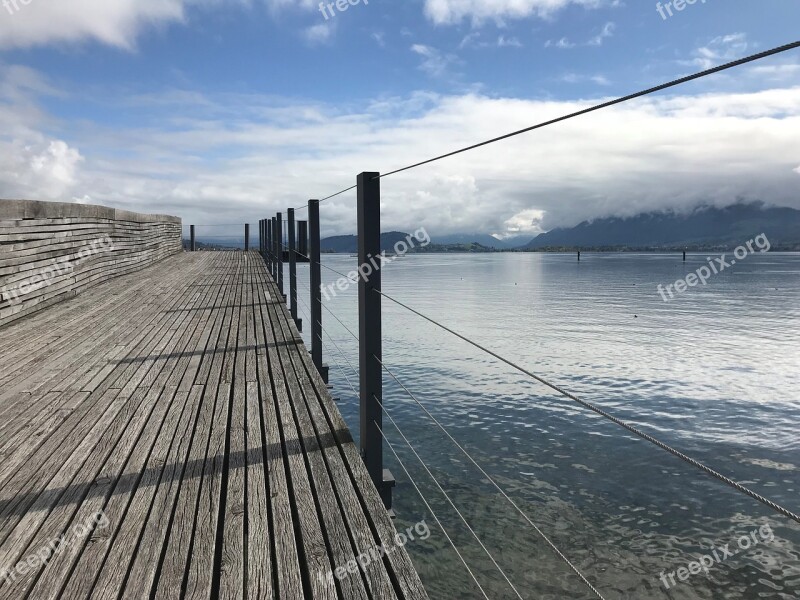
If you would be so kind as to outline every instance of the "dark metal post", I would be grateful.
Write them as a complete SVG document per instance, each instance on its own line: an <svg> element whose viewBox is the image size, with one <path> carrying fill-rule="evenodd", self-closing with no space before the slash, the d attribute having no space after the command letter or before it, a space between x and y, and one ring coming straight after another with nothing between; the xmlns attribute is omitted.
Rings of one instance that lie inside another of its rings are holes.
<svg viewBox="0 0 800 600"><path fill-rule="evenodd" d="M263 220L259 220L258 222L259 232L259 254L263 256L263 248L264 244L263 231Z"/></svg>
<svg viewBox="0 0 800 600"><path fill-rule="evenodd" d="M307 221L298 221L298 254L302 257L308 257L308 225Z"/></svg>
<svg viewBox="0 0 800 600"><path fill-rule="evenodd" d="M282 294L286 301L286 296L284 288L283 271L283 251L284 247L283 230L283 224L282 213L278 212L276 216L276 235L278 244L277 253L277 280L280 293Z"/></svg>
<svg viewBox="0 0 800 600"><path fill-rule="evenodd" d="M273 279L277 284L277 278L276 263L277 259L276 252L276 244L275 223L275 219L273 216L270 220L271 240L271 272Z"/></svg>
<svg viewBox="0 0 800 600"><path fill-rule="evenodd" d="M196 250L195 225L191 225L190 228L190 251L195 252Z"/></svg>
<svg viewBox="0 0 800 600"><path fill-rule="evenodd" d="M683 262L686 262L687 258L687 254L686 251L683 251Z"/></svg>
<svg viewBox="0 0 800 600"><path fill-rule="evenodd" d="M322 339L322 308L321 285L321 268L319 200L310 200L308 206L309 247L310 289L311 294L310 303L311 316L312 360L324 381L328 384L328 366L323 364Z"/></svg>
<svg viewBox="0 0 800 600"><path fill-rule="evenodd" d="M298 329L302 331L302 325L298 317L298 305L297 280L296 243L295 214L295 209L291 208L287 212L289 272L290 281L289 279L290 309L291 315L296 324Z"/></svg>
<svg viewBox="0 0 800 600"><path fill-rule="evenodd" d="M249 251L250 230L250 226L249 224L245 224L245 230L244 247L245 251Z"/></svg>
<svg viewBox="0 0 800 600"><path fill-rule="evenodd" d="M267 219L266 226L268 231L269 241L269 245L267 250L269 257L269 270L270 274L274 277L274 219L270 218L271 219Z"/></svg>
<svg viewBox="0 0 800 600"><path fill-rule="evenodd" d="M360 434L361 454L372 480L379 492L386 508L391 510L393 482L390 473L384 473L383 463L382 408L382 336L380 256L381 252L380 227L380 184L379 173L366 172L359 175L357 181L358 256L360 277L358 285L359 295L359 354L360 376Z"/></svg>

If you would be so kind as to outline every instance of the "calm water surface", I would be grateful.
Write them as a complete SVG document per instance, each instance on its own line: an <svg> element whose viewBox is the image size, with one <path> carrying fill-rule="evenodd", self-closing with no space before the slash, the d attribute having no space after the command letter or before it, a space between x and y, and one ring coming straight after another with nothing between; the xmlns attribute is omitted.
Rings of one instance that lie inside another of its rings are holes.
<svg viewBox="0 0 800 600"><path fill-rule="evenodd" d="M690 256L686 265L675 255L585 254L579 264L572 254L409 255L384 268L383 291L596 404L796 512L800 512L800 255L756 254L667 304L655 287L672 283L706 263L706 255ZM384 301L384 362L608 599L800 599L800 526L566 399L396 305ZM394 381L386 375L384 399L388 411L525 599L592 598L580 581ZM387 448L388 465L399 482L394 494L399 529L425 518L432 537L407 546L432 599L478 598L482 596L396 459ZM516 597L387 418L386 435L491 599ZM324 310L326 360L344 418L358 437L358 401L349 384L357 385L357 343L344 328ZM667 589L659 578L726 544L738 550L737 540L766 525L775 535L709 569ZM357 290L355 286L325 304L353 331L357 332ZM322 264L346 273L357 266L355 257L325 256ZM299 268L300 295L307 303L308 267ZM339 276L323 268L323 282L332 284Z"/></svg>

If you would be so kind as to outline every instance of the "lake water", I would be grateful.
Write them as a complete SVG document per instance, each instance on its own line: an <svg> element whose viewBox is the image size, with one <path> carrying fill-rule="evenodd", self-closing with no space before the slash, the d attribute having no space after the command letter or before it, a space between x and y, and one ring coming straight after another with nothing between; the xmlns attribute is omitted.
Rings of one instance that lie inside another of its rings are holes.
<svg viewBox="0 0 800 600"><path fill-rule="evenodd" d="M408 255L383 270L383 291L551 381L600 406L793 511L800 512L800 255L754 254L666 304L656 290L707 264L706 255L690 256L685 264L679 255L584 254L579 264L573 254L481 254L473 255ZM795 599L800 597L800 526L550 390L495 359L390 302L384 301L384 362L521 507L607 599ZM386 408L524 598L551 599L593 597L533 529L481 475L389 376L384 377ZM432 531L430 538L407 545L432 599L483 597L388 447L387 462L398 482L393 494L399 529L425 519ZM517 597L464 525L387 418L384 431L490 598ZM357 343L344 328L324 310L326 360L344 417L358 438L358 401L347 380L357 387ZM676 570L727 544L737 554L666 589L660 577ZM356 285L325 303L352 331L358 332ZM345 273L358 266L354 257L328 255L322 264ZM300 297L307 303L308 266L299 267ZM758 530L748 550L739 550L740 538ZM323 282L332 284L339 276L323 268ZM307 344L310 319L303 313Z"/></svg>

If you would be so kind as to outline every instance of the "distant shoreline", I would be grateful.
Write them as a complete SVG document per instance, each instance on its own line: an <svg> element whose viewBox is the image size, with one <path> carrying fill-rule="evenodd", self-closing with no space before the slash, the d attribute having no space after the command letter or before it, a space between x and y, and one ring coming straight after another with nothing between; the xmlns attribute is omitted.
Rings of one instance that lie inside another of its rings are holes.
<svg viewBox="0 0 800 600"><path fill-rule="evenodd" d="M579 251L583 254L626 254L681 255L685 251L688 256L710 253L733 252L737 246L731 247L696 248L682 249L651 249L641 248L619 249L580 248L568 249L500 249L488 248L484 250L468 249L408 251L407 255L438 254L492 254L496 253L513 254L575 254ZM800 253L800 244L785 248L781 247L773 248L769 251L770 254L781 253L791 254ZM322 254L339 256L352 255L352 252L323 251Z"/></svg>

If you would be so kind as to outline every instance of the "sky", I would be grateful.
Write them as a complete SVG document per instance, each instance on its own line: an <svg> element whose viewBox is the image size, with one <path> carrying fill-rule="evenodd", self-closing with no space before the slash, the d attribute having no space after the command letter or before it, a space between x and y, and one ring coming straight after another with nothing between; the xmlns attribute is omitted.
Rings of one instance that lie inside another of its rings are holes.
<svg viewBox="0 0 800 600"><path fill-rule="evenodd" d="M716 65L799 39L800 4L797 0L700 0L676 10L674 1L622 0L358 0L322 5L312 0L0 0L0 198L81 202L177 216L198 225L251 223L354 185L359 171L388 171ZM423 226L433 235L480 232L502 237L526 236L589 219L759 200L771 205L800 207L800 51L796 50L614 108L569 121L381 180L383 230L413 231ZM355 195L351 191L322 203L323 236L355 232Z"/></svg>

